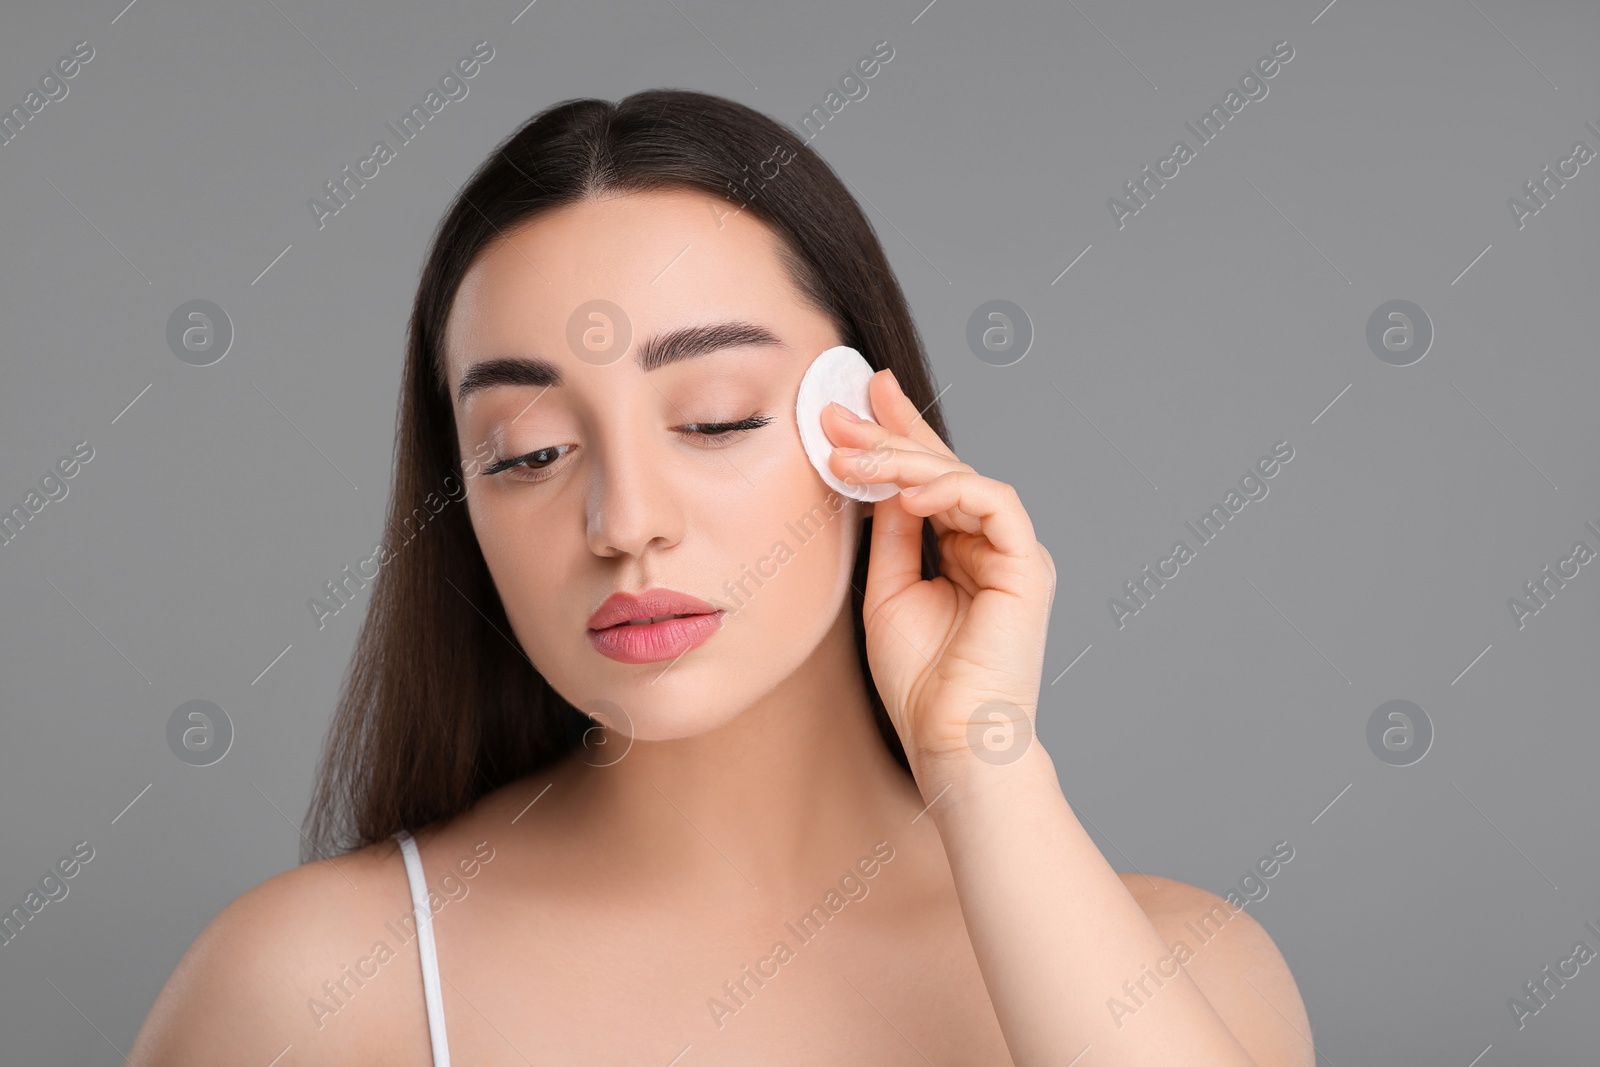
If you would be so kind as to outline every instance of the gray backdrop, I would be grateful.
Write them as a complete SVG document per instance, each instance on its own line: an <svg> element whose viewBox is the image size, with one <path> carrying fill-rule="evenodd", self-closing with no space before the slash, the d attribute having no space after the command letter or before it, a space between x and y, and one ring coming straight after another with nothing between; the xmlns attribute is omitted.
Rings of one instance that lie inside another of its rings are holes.
<svg viewBox="0 0 1600 1067"><path fill-rule="evenodd" d="M1250 908L1282 947L1305 996L1323 1063L1593 1063L1600 978L1589 965L1519 1029L1507 1001L1600 928L1595 703L1600 566L1574 557L1576 541L1600 551L1600 466L1594 419L1600 161L1579 162L1600 147L1600 8L1579 2L1249 3L792 4L673 0L659 3L245 4L12 4L0 21L0 106L28 116L0 147L7 348L0 420L0 506L25 508L0 551L5 712L0 727L0 908L11 909L81 840L94 855L0 953L0 1061L115 1065L186 945L231 897L295 863L316 758L364 603L316 627L306 602L381 536L405 321L426 239L454 191L497 140L556 99L676 85L725 94L795 126L831 92L854 94L810 142L844 177L879 231L927 340L958 453L1017 488L1060 569L1039 723L1068 794L1112 863L1228 891L1280 840L1295 850ZM482 40L494 57L320 229L308 204ZM1286 461L1208 544L1187 530L1282 441ZM1182 539L1195 551L1134 615L1108 603ZM235 735L217 762L223 724L169 741L174 712L195 699L220 707ZM894 52L870 80L839 82L881 40ZM1283 40L1294 54L1267 79L1245 78ZM1190 130L1216 103L1229 119L1207 144ZM970 344L974 316L1010 345ZM1125 184L1166 172L1141 205ZM1181 137L1193 158L1162 165Z"/></svg>

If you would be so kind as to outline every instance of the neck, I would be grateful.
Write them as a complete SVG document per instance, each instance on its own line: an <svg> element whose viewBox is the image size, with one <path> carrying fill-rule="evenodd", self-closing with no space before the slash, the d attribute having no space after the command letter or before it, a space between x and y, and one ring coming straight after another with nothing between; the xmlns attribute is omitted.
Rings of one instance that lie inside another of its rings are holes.
<svg viewBox="0 0 1600 1067"><path fill-rule="evenodd" d="M923 805L916 786L890 753L875 723L855 645L848 599L832 629L801 668L723 727L691 738L642 742L608 734L604 745L580 750L566 761L561 784L572 813L568 830L607 847L594 851L612 857L627 882L692 892L710 887L754 887L769 901L813 895L818 877L829 879L885 837L892 838Z"/></svg>

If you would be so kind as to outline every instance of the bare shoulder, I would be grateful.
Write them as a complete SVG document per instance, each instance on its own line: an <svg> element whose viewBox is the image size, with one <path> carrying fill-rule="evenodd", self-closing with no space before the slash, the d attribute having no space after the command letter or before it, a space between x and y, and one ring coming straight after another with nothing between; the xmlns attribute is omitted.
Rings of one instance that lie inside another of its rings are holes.
<svg viewBox="0 0 1600 1067"><path fill-rule="evenodd" d="M1260 1067L1311 1067L1315 1062L1309 1021L1300 992L1284 957L1258 920L1222 897L1194 885L1156 875L1118 872L1121 880L1187 972Z"/></svg>
<svg viewBox="0 0 1600 1067"><path fill-rule="evenodd" d="M130 1067L240 1064L261 1067L292 1049L297 1065L372 1062L403 1063L428 1047L415 943L405 932L410 897L397 845L391 841L285 871L240 894L210 921L181 958L145 1020L129 1056Z"/></svg>

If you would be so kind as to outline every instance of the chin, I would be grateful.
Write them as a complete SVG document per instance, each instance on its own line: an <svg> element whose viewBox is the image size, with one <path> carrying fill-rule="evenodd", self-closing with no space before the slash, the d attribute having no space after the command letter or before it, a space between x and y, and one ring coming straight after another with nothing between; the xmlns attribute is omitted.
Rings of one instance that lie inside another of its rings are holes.
<svg viewBox="0 0 1600 1067"><path fill-rule="evenodd" d="M685 685L659 692L627 694L614 692L610 697L595 697L575 704L579 709L616 732L624 745L633 741L669 741L686 739L712 732L734 720L748 705L729 702L725 686L720 693L703 692L696 685ZM607 762L611 755L597 750L590 762Z"/></svg>

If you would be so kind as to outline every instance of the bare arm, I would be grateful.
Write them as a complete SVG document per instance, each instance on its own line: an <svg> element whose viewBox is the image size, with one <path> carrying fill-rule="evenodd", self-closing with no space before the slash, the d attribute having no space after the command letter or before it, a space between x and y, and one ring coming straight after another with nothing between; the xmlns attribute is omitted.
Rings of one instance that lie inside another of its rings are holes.
<svg viewBox="0 0 1600 1067"><path fill-rule="evenodd" d="M826 408L824 428L834 443L854 449L829 459L837 476L901 486L900 493L875 503L862 619L873 677L942 837L971 941L1012 1057L1024 1067L1127 1067L1177 1063L1192 1067L1298 1067L1311 1061L1309 1046L1288 1020L1305 1018L1286 966L1265 934L1218 939L1194 974L1178 969L1130 1018L1114 1011L1113 998L1171 953L1162 932L1100 854L1062 794L1052 760L1034 737L1046 633L1057 574L1052 557L1037 536L1014 487L976 473L939 438L888 371L879 371L868 384L876 421L847 418L842 409ZM976 734L1005 720L1018 735L1020 756L981 754ZM937 533L941 571L923 579L923 522ZM1284 1002L1269 1015L1243 995L1244 985L1260 980L1263 995ZM1173 909L1155 900L1158 917Z"/></svg>
<svg viewBox="0 0 1600 1067"><path fill-rule="evenodd" d="M380 919L404 912L405 902L394 871L346 858L303 865L278 875L242 894L212 919L183 956L149 1012L127 1057L130 1067L278 1067L403 1061L405 1054L427 1048L426 1032L419 1032L422 1009L415 946L399 946L395 960L359 989L349 978L350 969L385 932ZM350 1005L331 1016L324 1006L334 1001L321 984L329 980L346 984Z"/></svg>
<svg viewBox="0 0 1600 1067"><path fill-rule="evenodd" d="M1063 797L1051 758L1036 741L1018 761L999 766L953 755L933 767L919 767L917 776L944 841L971 941L1015 1064L1065 1066L1081 1055L1081 1067L1127 1067L1174 1063L1195 1067L1305 1067L1314 1063L1305 1011L1286 964L1256 920L1202 890L1167 880L1143 908L1103 857ZM1193 966L1181 967L1173 944L1186 938L1185 925L1218 907L1230 918L1215 942L1195 949Z"/></svg>

